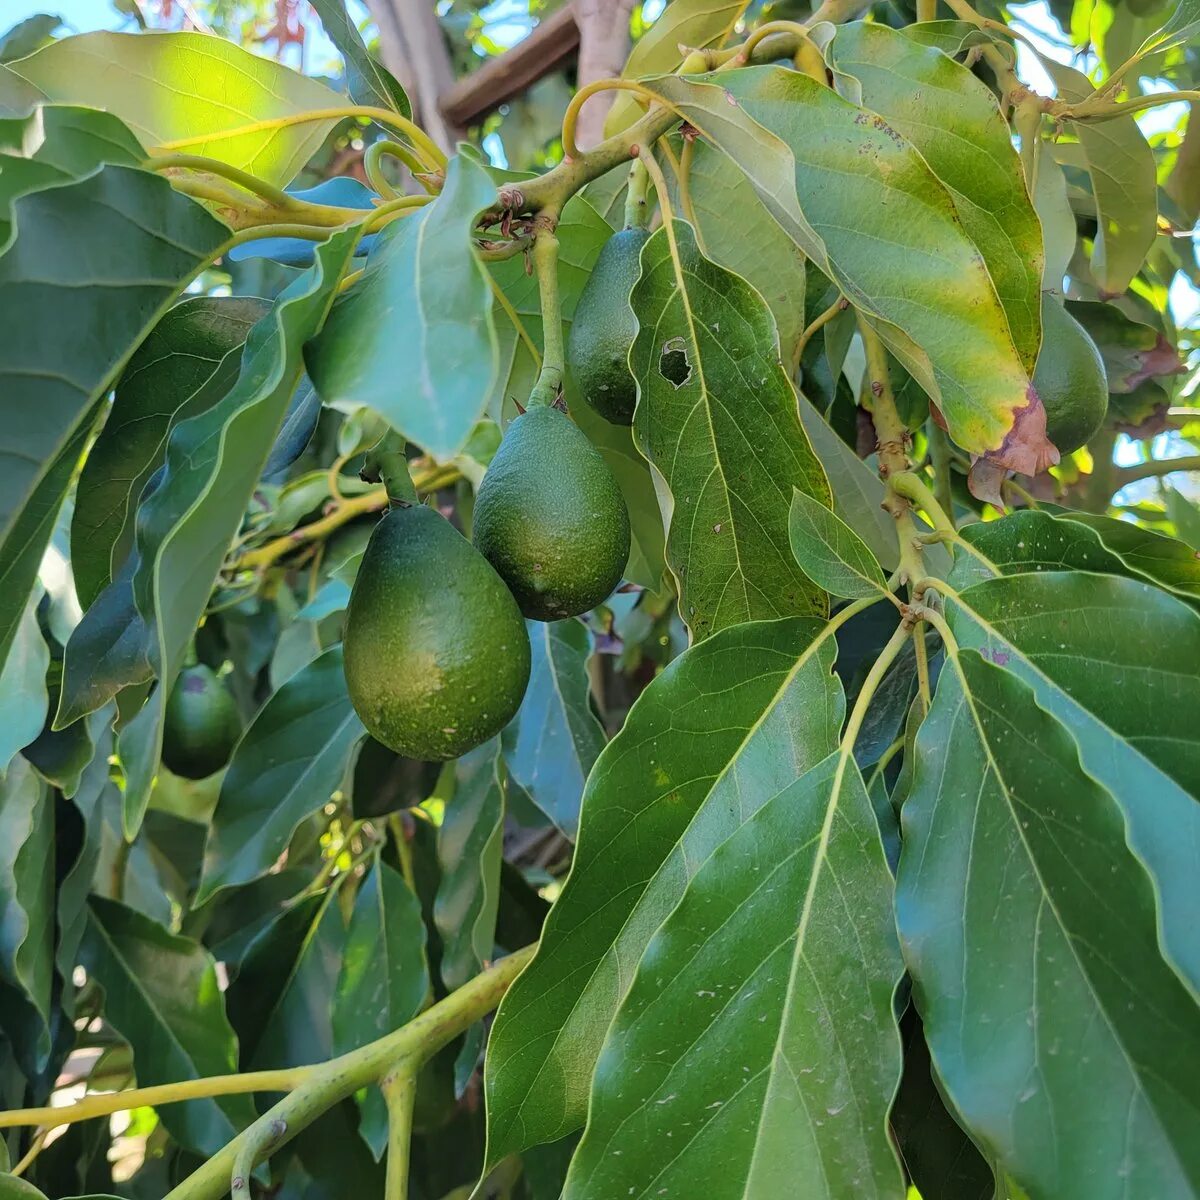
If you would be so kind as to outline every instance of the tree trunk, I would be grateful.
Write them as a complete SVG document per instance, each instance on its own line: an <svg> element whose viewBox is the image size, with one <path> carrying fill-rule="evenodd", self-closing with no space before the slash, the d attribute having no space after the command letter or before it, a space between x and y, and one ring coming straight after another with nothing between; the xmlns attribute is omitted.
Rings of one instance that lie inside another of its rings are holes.
<svg viewBox="0 0 1200 1200"><path fill-rule="evenodd" d="M580 33L580 45L578 63L578 87L603 79L620 75L630 49L630 18L634 0L575 0L575 14ZM576 138L580 147L591 147L603 139L604 122L613 100L613 92L599 94L589 99L582 108L577 125Z"/></svg>

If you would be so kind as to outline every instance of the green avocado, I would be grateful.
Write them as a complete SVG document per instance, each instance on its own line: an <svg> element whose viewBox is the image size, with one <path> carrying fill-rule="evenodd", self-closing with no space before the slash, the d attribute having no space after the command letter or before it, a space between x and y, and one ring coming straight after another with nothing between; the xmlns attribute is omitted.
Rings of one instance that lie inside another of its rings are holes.
<svg viewBox="0 0 1200 1200"><path fill-rule="evenodd" d="M478 491L474 515L474 543L511 589L523 613L534 620L550 621L578 615L595 607L610 595L622 577L630 552L630 523L622 494L605 460L568 416L554 407L533 407L511 423Z"/></svg>
<svg viewBox="0 0 1200 1200"><path fill-rule="evenodd" d="M638 328L627 301L640 272L639 252L649 236L647 230L636 228L615 233L603 246L577 303L566 349L567 367L580 394L601 416L615 424L632 425L637 395L636 384L628 366L628 354Z"/></svg>
<svg viewBox="0 0 1200 1200"><path fill-rule="evenodd" d="M185 667L178 677L167 701L164 718L162 760L174 774L191 779L204 779L226 765L241 734L241 720L233 698L211 669L203 664Z"/></svg>
<svg viewBox="0 0 1200 1200"><path fill-rule="evenodd" d="M1068 454L1086 444L1099 429L1107 412L1108 388L1104 364L1097 346L1081 325L1054 299L1043 294L1041 307L1043 339L1032 382L1046 411L1048 437L1062 455Z"/></svg>
<svg viewBox="0 0 1200 1200"><path fill-rule="evenodd" d="M429 507L416 505L394 508L377 525L366 548L349 601L344 637L344 668L351 702L370 734L397 754L427 762L456 758L499 732L519 709L530 675L531 651L527 630L512 596L492 567L447 520Z"/></svg>

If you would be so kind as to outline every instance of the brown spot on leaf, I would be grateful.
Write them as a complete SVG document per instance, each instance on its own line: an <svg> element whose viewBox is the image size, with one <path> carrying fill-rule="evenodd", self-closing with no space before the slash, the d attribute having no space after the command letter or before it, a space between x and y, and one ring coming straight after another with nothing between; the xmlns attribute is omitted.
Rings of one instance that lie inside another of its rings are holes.
<svg viewBox="0 0 1200 1200"><path fill-rule="evenodd" d="M1039 474L1057 463L1060 457L1058 450L1049 440L1046 433L1046 413L1035 389L1030 384L1027 389L1027 404L1014 410L1012 426L999 447L975 459L968 476L968 486L973 496L1003 508L999 485L1010 471L1031 476Z"/></svg>

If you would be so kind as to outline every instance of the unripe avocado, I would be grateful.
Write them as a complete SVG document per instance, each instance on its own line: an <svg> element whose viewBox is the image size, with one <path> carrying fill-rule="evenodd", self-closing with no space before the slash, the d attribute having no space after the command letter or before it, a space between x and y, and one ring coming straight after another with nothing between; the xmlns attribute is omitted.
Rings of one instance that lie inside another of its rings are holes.
<svg viewBox="0 0 1200 1200"><path fill-rule="evenodd" d="M1080 324L1057 302L1044 294L1042 298L1042 344L1032 381L1046 411L1048 438L1063 455L1084 445L1099 429L1107 412L1108 388L1103 359L1094 342Z"/></svg>
<svg viewBox="0 0 1200 1200"><path fill-rule="evenodd" d="M426 506L395 507L375 526L351 592L344 635L344 669L351 702L370 734L398 754L428 762L456 758L499 732L518 710L530 677L531 650L526 628L513 597L491 566L445 518Z"/></svg>
<svg viewBox="0 0 1200 1200"><path fill-rule="evenodd" d="M186 667L179 675L167 701L164 718L162 760L174 774L191 779L206 778L227 764L241 733L241 720L233 698L211 669L203 664Z"/></svg>
<svg viewBox="0 0 1200 1200"><path fill-rule="evenodd" d="M577 303L567 345L567 365L579 393L599 414L612 423L632 425L637 395L636 385L628 366L628 353L637 332L637 324L628 303L630 292L640 273L639 254L649 235L645 229L634 228L615 233L603 246Z"/></svg>
<svg viewBox="0 0 1200 1200"><path fill-rule="evenodd" d="M554 407L534 407L513 421L486 473L476 499L473 534L475 545L502 576L527 618L548 621L574 616L592 609L610 595L622 577L630 552L630 526L626 507L618 485L604 459L569 417Z"/></svg>

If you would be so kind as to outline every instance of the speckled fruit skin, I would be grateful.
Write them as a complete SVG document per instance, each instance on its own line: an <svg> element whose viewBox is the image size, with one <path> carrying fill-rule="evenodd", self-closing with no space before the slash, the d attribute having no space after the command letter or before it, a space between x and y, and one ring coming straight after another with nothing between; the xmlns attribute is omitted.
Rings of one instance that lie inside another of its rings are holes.
<svg viewBox="0 0 1200 1200"><path fill-rule="evenodd" d="M235 702L229 692L208 666L196 665L185 668L180 674L167 701L164 718L162 760L174 774L191 779L205 778L226 765L241 734L241 721Z"/></svg>
<svg viewBox="0 0 1200 1200"><path fill-rule="evenodd" d="M1106 415L1108 403L1108 386L1103 360L1097 347L1083 327L1055 300L1043 294L1042 305L1043 342L1032 381L1046 411L1048 437L1061 454L1068 454L1085 444L1099 429Z"/></svg>
<svg viewBox="0 0 1200 1200"><path fill-rule="evenodd" d="M427 761L454 759L499 732L517 711L529 680L531 653L527 631L514 599L492 567L450 523L431 508L415 505L393 509L379 522L369 542L351 593L344 636L344 667L350 698L361 720L375 738L400 755Z"/></svg>
<svg viewBox="0 0 1200 1200"><path fill-rule="evenodd" d="M621 580L630 553L630 525L623 497L604 459L567 415L553 408L537 407L517 418L510 426L478 492L474 515L474 544L500 574L527 617L545 622L580 615L605 600Z"/></svg>
<svg viewBox="0 0 1200 1200"><path fill-rule="evenodd" d="M632 425L638 389L627 365L628 353L637 332L637 324L628 304L629 294L640 273L640 250L650 235L643 229L627 229L614 234L603 246L577 303L568 340L566 355L568 369L580 394L605 419L615 424Z"/></svg>

